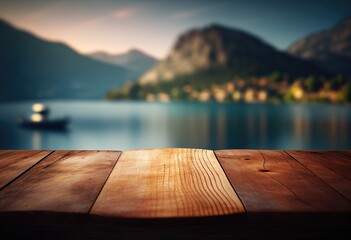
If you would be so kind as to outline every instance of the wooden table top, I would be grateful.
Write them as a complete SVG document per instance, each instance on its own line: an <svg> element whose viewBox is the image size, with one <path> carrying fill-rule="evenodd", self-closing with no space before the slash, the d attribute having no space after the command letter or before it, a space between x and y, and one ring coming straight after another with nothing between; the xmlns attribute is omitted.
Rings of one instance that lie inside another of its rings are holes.
<svg viewBox="0 0 351 240"><path fill-rule="evenodd" d="M171 148L167 149L148 149L125 151L74 151L0 150L0 219L1 223L38 222L45 225L48 218L52 222L94 222L94 224L125 224L155 221L159 226L168 222L184 222L184 226L202 221L213 226L231 226L279 224L300 224L317 223L338 226L350 226L351 200L351 151L283 151L261 150L213 150Z"/></svg>

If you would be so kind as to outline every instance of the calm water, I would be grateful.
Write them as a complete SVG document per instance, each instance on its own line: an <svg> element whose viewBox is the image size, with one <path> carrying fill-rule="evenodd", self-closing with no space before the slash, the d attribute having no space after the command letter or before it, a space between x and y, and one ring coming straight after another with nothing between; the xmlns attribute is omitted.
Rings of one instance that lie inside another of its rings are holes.
<svg viewBox="0 0 351 240"><path fill-rule="evenodd" d="M67 131L61 132L43 131L23 129L17 126L15 120L18 116L30 113L31 102L4 104L0 105L0 149L117 149L121 150L142 148L181 147L188 147L214 149L241 148L264 149L351 149L351 107L316 104L304 105L262 105L181 103L172 103L168 104L158 103L130 102L81 102L56 101L47 102L51 109L52 116L69 116L71 120Z"/></svg>

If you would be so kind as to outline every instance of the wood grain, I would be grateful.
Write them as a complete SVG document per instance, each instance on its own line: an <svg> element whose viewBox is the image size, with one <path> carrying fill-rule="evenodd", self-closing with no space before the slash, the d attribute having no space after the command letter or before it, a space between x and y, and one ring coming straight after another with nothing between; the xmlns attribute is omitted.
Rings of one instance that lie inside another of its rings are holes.
<svg viewBox="0 0 351 240"><path fill-rule="evenodd" d="M338 152L350 157L351 157L351 150L344 150L340 151L336 151Z"/></svg>
<svg viewBox="0 0 351 240"><path fill-rule="evenodd" d="M56 151L36 165L7 187L0 192L0 211L5 212L10 211L14 212L23 211L39 211L58 212L81 213L88 213L91 207L96 199L118 158L121 153L113 151Z"/></svg>
<svg viewBox="0 0 351 240"><path fill-rule="evenodd" d="M0 190L28 169L51 153L52 151L25 150L15 150L17 151L9 150L1 150L0 153Z"/></svg>
<svg viewBox="0 0 351 240"><path fill-rule="evenodd" d="M221 150L215 152L222 166L238 195L242 201L248 213L262 213L267 212L271 213L314 212L334 212L351 211L351 203L348 201L332 188L318 177L284 152L280 151L235 150Z"/></svg>
<svg viewBox="0 0 351 240"><path fill-rule="evenodd" d="M195 149L151 149L147 150L124 151L120 158L92 209L91 214L100 216L115 217L145 218L214 216L215 215L224 215L244 212L243 206L232 188L212 151Z"/></svg>
<svg viewBox="0 0 351 240"><path fill-rule="evenodd" d="M331 186L347 199L351 201L351 156L349 156L343 152L333 151L286 151L290 155L319 177L324 181Z"/></svg>

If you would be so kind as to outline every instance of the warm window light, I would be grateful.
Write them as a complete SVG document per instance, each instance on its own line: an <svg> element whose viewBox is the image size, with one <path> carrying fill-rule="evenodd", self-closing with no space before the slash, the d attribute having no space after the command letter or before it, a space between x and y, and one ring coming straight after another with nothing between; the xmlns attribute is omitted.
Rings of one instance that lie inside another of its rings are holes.
<svg viewBox="0 0 351 240"><path fill-rule="evenodd" d="M232 95L233 100L235 101L239 101L241 98L241 93L239 91L235 91Z"/></svg>
<svg viewBox="0 0 351 240"><path fill-rule="evenodd" d="M43 120L43 116L40 114L36 113L31 115L31 120L34 122L41 122Z"/></svg>
<svg viewBox="0 0 351 240"><path fill-rule="evenodd" d="M156 98L154 94L147 94L145 99L150 102L155 101L155 97Z"/></svg>
<svg viewBox="0 0 351 240"><path fill-rule="evenodd" d="M40 112L42 112L46 108L44 104L38 103L32 105L32 110L37 113Z"/></svg>
<svg viewBox="0 0 351 240"><path fill-rule="evenodd" d="M198 96L199 101L204 102L209 101L211 97L211 95L209 91L207 90L203 90Z"/></svg>
<svg viewBox="0 0 351 240"><path fill-rule="evenodd" d="M258 100L261 102L265 102L267 99L267 95L268 95L266 91L262 90L258 92Z"/></svg>
<svg viewBox="0 0 351 240"><path fill-rule="evenodd" d="M158 93L157 97L159 101L164 102L169 102L170 100L170 98L168 94L166 93L160 92L162 93Z"/></svg>
<svg viewBox="0 0 351 240"><path fill-rule="evenodd" d="M246 102L250 103L254 102L255 99L254 96L255 93L253 89L247 89L244 95L244 98Z"/></svg>
<svg viewBox="0 0 351 240"><path fill-rule="evenodd" d="M295 99L297 100L301 100L303 98L304 94L304 92L302 88L298 86L294 86L292 90L292 93Z"/></svg>

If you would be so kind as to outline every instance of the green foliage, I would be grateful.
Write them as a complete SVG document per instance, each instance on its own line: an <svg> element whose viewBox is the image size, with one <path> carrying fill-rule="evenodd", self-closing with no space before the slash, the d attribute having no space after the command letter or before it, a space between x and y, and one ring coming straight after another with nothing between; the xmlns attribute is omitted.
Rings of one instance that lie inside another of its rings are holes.
<svg viewBox="0 0 351 240"><path fill-rule="evenodd" d="M127 82L121 89L112 89L107 93L106 98L111 99L138 99L145 100L149 94L156 95L161 92L167 94L172 101L177 101L181 100L190 101L199 101L199 94L204 91L209 92L208 100L212 101L216 99L217 90L221 90L224 95L224 102L245 101L245 99L233 100L233 90L240 93L242 97L247 89L252 89L255 93L256 102L258 99L258 91L262 90L267 92L268 96L266 101L271 103L288 102L293 102L297 101L304 102L318 101L322 102L331 101L335 101L335 91L338 93L337 101L342 102L351 102L351 79L347 80L341 75L328 79L322 77L310 76L306 78L291 79L288 83L286 75L276 72L267 76L257 77L241 77L235 76L234 72L213 69L188 76L180 76L171 81L162 81L154 83L143 84ZM324 87L325 84L329 83L329 89ZM227 88L228 83L235 87ZM329 94L332 89L334 92Z"/></svg>
<svg viewBox="0 0 351 240"><path fill-rule="evenodd" d="M283 97L284 101L287 102L291 102L295 100L294 96L293 95L292 88L289 88L288 92L287 90Z"/></svg>
<svg viewBox="0 0 351 240"><path fill-rule="evenodd" d="M302 85L304 90L307 92L311 93L312 92L316 92L318 90L322 87L322 83L314 76L310 76L304 80Z"/></svg>
<svg viewBox="0 0 351 240"><path fill-rule="evenodd" d="M336 90L340 89L345 82L345 79L343 75L341 74L340 74L335 77L331 79L330 83L330 87L328 87L332 90Z"/></svg>
<svg viewBox="0 0 351 240"><path fill-rule="evenodd" d="M173 88L172 89L170 95L172 100L180 100L180 95L181 97L180 93L180 89L175 87Z"/></svg>
<svg viewBox="0 0 351 240"><path fill-rule="evenodd" d="M106 98L111 100L114 99L134 99L138 95L140 91L140 86L137 84L132 83L134 82L128 81L127 81L123 87L119 89L114 88L107 92Z"/></svg>
<svg viewBox="0 0 351 240"><path fill-rule="evenodd" d="M109 90L106 95L105 98L109 100L118 99L120 98L119 95L120 90L115 88L112 88L114 89Z"/></svg>
<svg viewBox="0 0 351 240"><path fill-rule="evenodd" d="M277 82L282 79L280 78L282 77L280 72L279 71L275 71L270 75L268 76L270 77L268 77L271 82Z"/></svg>
<svg viewBox="0 0 351 240"><path fill-rule="evenodd" d="M339 98L338 100L342 102L351 102L351 82L349 82L343 86L339 94Z"/></svg>

